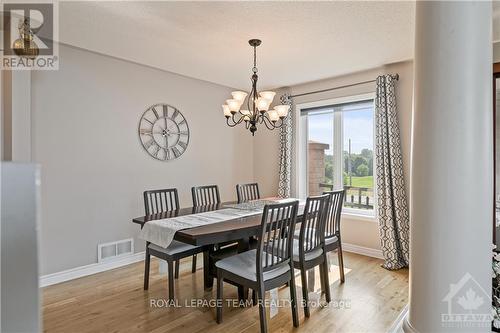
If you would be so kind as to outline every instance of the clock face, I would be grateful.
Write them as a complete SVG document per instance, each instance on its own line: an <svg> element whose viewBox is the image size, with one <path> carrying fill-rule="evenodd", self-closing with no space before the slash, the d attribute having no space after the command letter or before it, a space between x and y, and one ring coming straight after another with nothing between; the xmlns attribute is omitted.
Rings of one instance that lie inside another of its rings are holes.
<svg viewBox="0 0 500 333"><path fill-rule="evenodd" d="M154 158L162 161L166 161L178 158L186 151L189 141L189 128L186 120L179 110L172 106L165 104L157 104L148 108L141 117L139 125L139 136L144 149Z"/></svg>

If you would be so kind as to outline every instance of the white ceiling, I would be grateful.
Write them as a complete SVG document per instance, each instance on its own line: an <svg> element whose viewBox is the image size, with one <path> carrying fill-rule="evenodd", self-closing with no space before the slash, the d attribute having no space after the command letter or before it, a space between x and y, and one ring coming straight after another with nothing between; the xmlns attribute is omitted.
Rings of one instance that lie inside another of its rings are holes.
<svg viewBox="0 0 500 333"><path fill-rule="evenodd" d="M249 89L252 62L252 50L247 41L251 38L260 38L264 42L258 49L259 84L261 88L286 86L344 74L412 58L414 39L414 2L164 2L138 2L60 2L60 40L68 44L148 65L188 76L242 89Z"/></svg>

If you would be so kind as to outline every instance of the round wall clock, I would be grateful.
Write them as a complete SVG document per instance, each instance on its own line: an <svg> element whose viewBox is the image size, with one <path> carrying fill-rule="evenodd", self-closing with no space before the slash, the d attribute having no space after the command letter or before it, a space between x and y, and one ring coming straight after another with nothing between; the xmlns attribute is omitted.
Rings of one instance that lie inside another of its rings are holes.
<svg viewBox="0 0 500 333"><path fill-rule="evenodd" d="M186 151L189 141L189 128L186 119L178 109L167 104L160 103L150 106L143 114L139 123L139 136L144 149L154 158L162 161L166 161L178 158Z"/></svg>

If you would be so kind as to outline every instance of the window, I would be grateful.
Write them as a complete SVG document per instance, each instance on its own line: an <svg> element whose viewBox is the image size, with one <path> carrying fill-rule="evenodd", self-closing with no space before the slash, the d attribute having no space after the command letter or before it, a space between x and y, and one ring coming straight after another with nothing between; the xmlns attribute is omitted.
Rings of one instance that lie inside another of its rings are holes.
<svg viewBox="0 0 500 333"><path fill-rule="evenodd" d="M302 197L310 195L318 195L327 190L336 189L344 187L346 191L344 207L344 211L359 214L374 215L375 196L374 177L374 103L372 95L365 95L349 99L342 99L302 105L298 106L300 114L299 129L299 157L297 161L299 182L298 187Z"/></svg>

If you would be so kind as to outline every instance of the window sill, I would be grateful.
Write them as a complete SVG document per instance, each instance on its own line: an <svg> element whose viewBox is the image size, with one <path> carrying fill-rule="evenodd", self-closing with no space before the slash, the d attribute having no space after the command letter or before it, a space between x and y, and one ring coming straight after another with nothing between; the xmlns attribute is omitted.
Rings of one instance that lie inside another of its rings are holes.
<svg viewBox="0 0 500 333"><path fill-rule="evenodd" d="M377 222L377 217L373 215L369 215L361 214L354 212L342 212L342 217L355 220L373 222Z"/></svg>

